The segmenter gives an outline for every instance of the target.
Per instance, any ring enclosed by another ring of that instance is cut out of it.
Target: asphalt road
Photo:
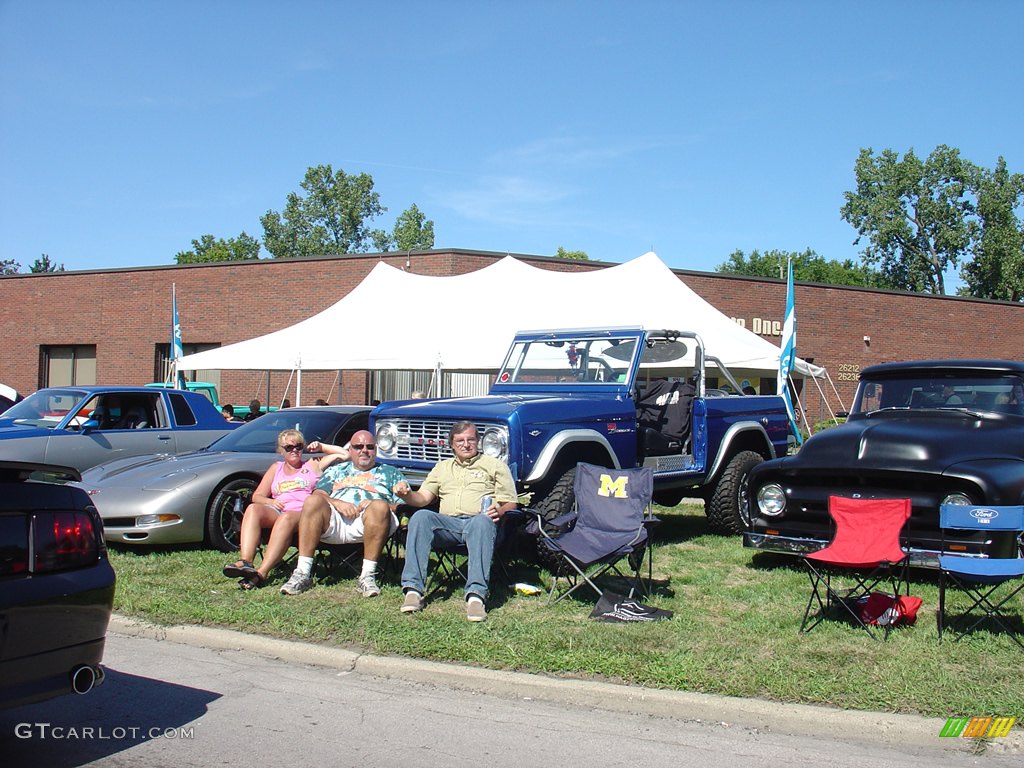
[[[934,766],[1020,766],[1022,741],[1016,736],[992,744],[983,755],[970,754],[971,740],[937,737],[943,721],[663,692],[356,654],[345,651],[200,628],[157,629],[116,618],[107,640],[105,684],[91,693],[0,712],[0,766],[56,768],[63,766],[363,766],[528,768],[532,766],[625,766],[725,768],[770,765],[816,768],[930,768]]]

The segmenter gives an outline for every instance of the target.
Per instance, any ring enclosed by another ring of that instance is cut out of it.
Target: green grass
[[[219,572],[230,556],[201,549],[152,550],[112,547],[111,559],[118,574],[116,611],[160,624],[198,624],[367,651],[513,670],[735,696],[942,717],[953,715],[1012,715],[1024,711],[1024,687],[1019,685],[1020,649],[1005,635],[980,631],[959,642],[936,640],[937,585],[934,572],[912,573],[911,592],[924,600],[916,625],[894,631],[886,642],[872,640],[865,632],[839,621],[826,621],[806,635],[798,631],[809,588],[807,577],[795,559],[744,550],[739,539],[709,535],[700,507],[685,505],[661,511],[654,562],[656,591],[649,603],[676,612],[671,621],[642,624],[602,624],[587,618],[594,602],[568,600],[550,607],[544,597],[523,597],[495,583],[486,623],[472,624],[465,620],[460,587],[453,597],[435,598],[420,615],[400,615],[401,592],[396,572],[385,573],[382,596],[367,601],[355,592],[353,579],[328,579],[303,596],[285,597],[277,590],[289,574],[279,569],[266,589],[243,593]],[[526,565],[512,575],[519,581],[547,582],[548,575]]]

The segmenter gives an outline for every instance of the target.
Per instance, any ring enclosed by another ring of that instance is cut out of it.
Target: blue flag
[[[798,444],[802,444],[802,436],[796,421],[794,409],[789,392],[788,379],[795,361],[796,339],[796,323],[794,303],[793,274],[791,258],[788,265],[786,310],[782,335],[782,343],[777,384],[778,390],[785,402],[791,426]]]
[[[175,386],[181,389],[186,389],[184,375],[178,371],[178,361],[183,355],[183,348],[181,332],[176,302],[176,288],[172,283],[172,320],[170,350],[170,354],[173,371],[173,379]]]

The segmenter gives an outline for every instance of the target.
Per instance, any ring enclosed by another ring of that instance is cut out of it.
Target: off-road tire
[[[765,460],[759,453],[752,451],[742,451],[729,460],[728,464],[721,474],[712,494],[705,503],[705,512],[711,532],[722,535],[732,535],[739,534],[746,530],[749,522],[749,514],[744,496],[750,472],[755,466]]]
[[[206,537],[208,545],[223,552],[232,552],[239,549],[240,529],[241,517],[252,496],[253,492],[257,486],[257,481],[251,478],[235,478],[225,483],[214,493],[208,506],[206,518]]]
[[[575,501],[574,481],[577,467],[573,466],[565,471],[555,482],[548,492],[544,494],[541,500],[533,505],[533,509],[540,514],[546,522],[572,511]]]
[[[574,481],[577,467],[573,466],[566,470],[532,508],[546,522],[573,511],[575,503]],[[536,548],[535,558],[538,563],[555,573],[559,572],[562,566],[562,560],[551,553],[541,542],[542,535],[538,531],[533,541]],[[546,526],[545,530],[554,535],[554,529]]]

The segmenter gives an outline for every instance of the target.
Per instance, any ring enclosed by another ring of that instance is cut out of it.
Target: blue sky
[[[966,2],[461,2],[271,2],[231,0],[0,0],[0,257],[28,265],[43,253],[72,270],[169,264],[200,235],[262,237],[261,214],[282,208],[311,165],[371,174],[387,213],[374,224],[390,231],[394,218],[414,202],[435,224],[436,246],[550,255],[560,246],[617,263],[653,249],[672,267],[711,271],[735,250],[812,248],[828,259],[858,258],[854,229],[838,216],[860,147],[927,154],[941,143],[957,147],[967,159],[990,168],[1003,155],[1011,171],[1024,172],[1024,105],[1020,47],[1024,24],[1024,4],[1014,0]]]

